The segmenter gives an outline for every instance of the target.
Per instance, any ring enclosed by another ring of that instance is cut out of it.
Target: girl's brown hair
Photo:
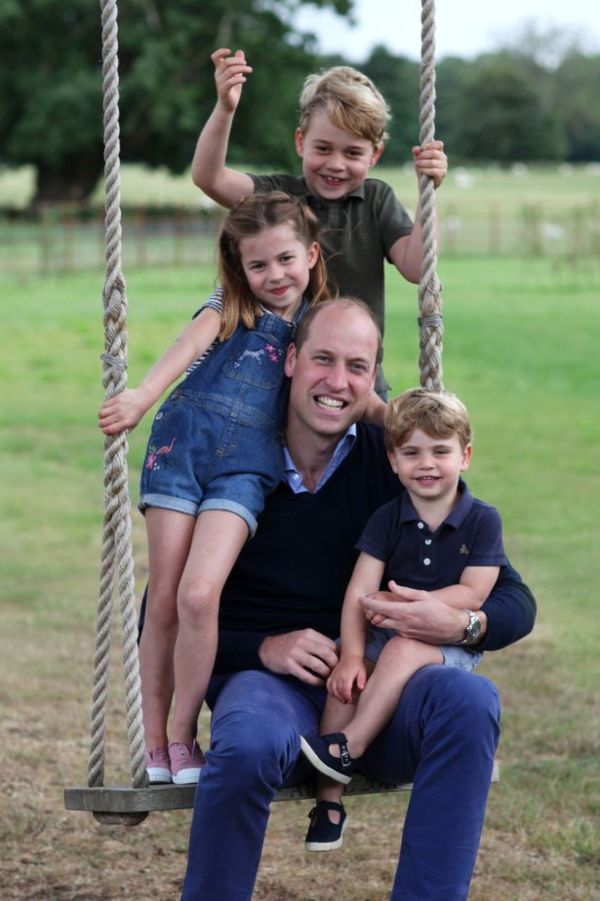
[[[244,198],[233,207],[226,218],[219,240],[219,272],[223,290],[223,306],[222,323],[219,338],[224,341],[231,336],[240,323],[250,329],[255,327],[256,318],[260,313],[260,306],[251,291],[241,262],[239,246],[242,239],[256,234],[264,229],[285,224],[292,229],[296,237],[308,249],[313,242],[318,242],[319,222],[313,212],[297,198],[282,192],[254,193]],[[325,262],[320,249],[317,261],[310,273],[306,296],[311,305],[329,297]]]

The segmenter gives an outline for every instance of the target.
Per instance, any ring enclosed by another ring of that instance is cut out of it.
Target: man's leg
[[[294,776],[300,748],[300,734],[317,730],[325,695],[323,691],[313,689],[293,680],[255,671],[247,671],[228,677],[213,707],[211,744],[197,789],[190,838],[188,864],[182,896],[185,901],[248,901],[252,895],[269,815],[269,806],[277,790]],[[311,768],[302,761],[307,777]]]
[[[489,679],[460,670],[441,666],[429,666],[416,673],[407,683],[394,718],[366,752],[361,767],[368,775],[381,781],[414,783],[405,821],[399,862],[391,898],[400,901],[464,901],[467,897],[481,834],[499,731],[500,706],[497,691]]]

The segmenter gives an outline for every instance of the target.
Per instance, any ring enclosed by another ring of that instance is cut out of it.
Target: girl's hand
[[[342,658],[327,680],[327,689],[335,698],[343,703],[351,703],[354,699],[355,689],[360,692],[364,689],[367,681],[367,674],[363,656]]]
[[[446,154],[444,152],[444,145],[442,141],[434,141],[423,146],[416,146],[412,148],[412,152],[417,175],[424,175],[432,178],[434,183],[434,187],[438,188],[446,175],[448,170],[448,162]]]
[[[222,48],[214,52],[211,56],[215,69],[215,82],[217,91],[218,103],[229,113],[234,113],[239,103],[243,85],[247,80],[246,76],[254,70],[246,63],[243,50],[237,50],[233,56],[228,48]]]
[[[143,392],[139,389],[125,389],[124,391],[105,401],[100,409],[98,416],[100,429],[107,435],[114,435],[126,429],[133,429],[141,419],[148,408]]]

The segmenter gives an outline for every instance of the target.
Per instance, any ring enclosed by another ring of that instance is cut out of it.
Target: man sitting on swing
[[[338,299],[315,306],[303,319],[288,353],[286,372],[291,379],[286,435],[286,478],[268,498],[254,538],[245,546],[222,593],[219,653],[207,700],[212,708],[211,744],[196,793],[183,900],[239,901],[252,897],[272,800],[279,789],[306,781],[312,768],[300,753],[300,735],[317,732],[326,696],[324,683],[338,661],[337,638],[343,597],[357,556],[354,547],[372,511],[398,495],[399,483],[388,463],[381,433],[359,421],[373,387],[381,349],[380,333],[370,310],[358,300]],[[358,762],[358,769],[376,781],[414,784],[404,825],[399,861],[391,897],[397,901],[466,900],[480,839],[499,731],[500,707],[496,689],[489,678],[433,664],[410,677],[392,719]],[[369,608],[385,617],[381,624],[405,637],[436,645],[470,644],[480,650],[497,650],[525,636],[533,628],[536,602],[516,571],[507,563],[477,617],[480,630],[476,637],[467,611],[449,607],[425,591],[409,604],[385,591],[368,603]]]

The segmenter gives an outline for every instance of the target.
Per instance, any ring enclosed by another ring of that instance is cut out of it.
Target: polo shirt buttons
[[[432,563],[431,562],[430,558],[424,558],[423,562],[424,564],[424,565],[428,566]]]
[[[417,528],[421,530],[425,528],[425,526],[423,522],[419,521],[418,523],[417,521]]]
[[[431,545],[432,541],[432,539],[430,538],[428,538],[424,540],[425,545]]]

